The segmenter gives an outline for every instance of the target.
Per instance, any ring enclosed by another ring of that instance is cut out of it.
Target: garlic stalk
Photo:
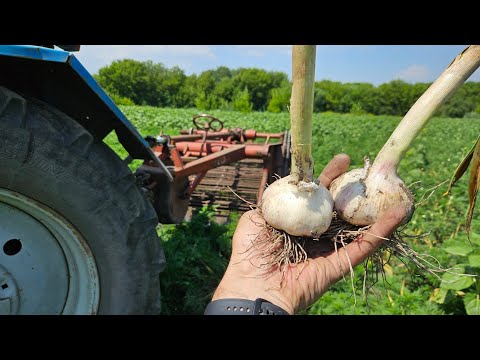
[[[290,235],[299,236],[317,237],[327,230],[331,223],[333,207],[333,199],[331,194],[324,186],[313,181],[313,175],[314,163],[311,155],[312,141],[312,122],[314,87],[315,59],[316,51],[315,46],[300,46],[293,46],[292,57],[292,75],[291,122],[292,144],[291,148],[292,156],[291,175],[274,182],[264,191],[261,203],[262,214],[267,223],[278,230],[282,230]]]
[[[397,168],[406,151],[440,106],[446,102],[480,65],[480,45],[471,45],[459,54],[441,75],[414,104],[399,124],[378,154],[371,167],[367,160],[364,168],[350,171],[335,180],[330,187],[335,203],[335,208],[340,216],[349,223],[361,226],[373,224],[387,208],[397,205],[403,205],[407,211],[404,223],[410,219],[414,211],[414,201],[411,193],[397,173]]]

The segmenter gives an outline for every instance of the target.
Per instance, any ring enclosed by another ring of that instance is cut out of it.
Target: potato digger
[[[143,137],[71,52],[80,50],[77,45],[4,45],[0,50],[0,246],[0,314],[159,314],[161,310],[160,279],[166,261],[156,231],[158,223],[180,223],[189,210],[208,204],[216,205],[218,219],[226,219],[230,210],[243,212],[258,202],[266,185],[290,172],[290,132],[266,133],[241,128],[225,129],[222,120],[206,113],[193,116],[193,127],[173,136],[162,134]],[[123,160],[102,141],[113,130],[129,155]],[[142,165],[133,173],[128,166],[135,159],[143,160]]]

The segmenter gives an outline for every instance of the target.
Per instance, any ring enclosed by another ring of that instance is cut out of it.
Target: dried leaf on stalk
[[[474,145],[466,156],[459,165],[455,171],[455,172],[450,182],[449,186],[447,190],[443,195],[444,196],[448,195],[450,193],[451,189],[455,184],[463,175],[466,171],[472,159],[474,151],[478,144],[480,139],[480,135],[475,145]]]
[[[471,221],[472,221],[473,213],[475,207],[478,190],[480,186],[480,144],[479,137],[475,146],[472,157],[470,171],[470,176],[468,189],[469,199],[469,208],[467,216],[466,225],[466,231],[469,239],[470,239]]]

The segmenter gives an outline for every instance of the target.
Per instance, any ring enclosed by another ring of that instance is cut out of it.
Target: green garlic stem
[[[396,170],[405,153],[413,141],[419,134],[442,104],[446,102],[480,65],[480,45],[471,45],[458,55],[448,67],[440,76],[415,103],[407,113],[392,134],[378,154],[372,166],[372,170],[386,171],[392,169]]]
[[[316,47],[313,45],[294,45],[292,51],[292,92],[290,108],[291,118],[291,134],[292,138],[291,151],[292,155],[291,172],[293,182],[304,181],[310,183],[313,179],[314,162],[311,154],[312,142],[312,121],[314,90]]]

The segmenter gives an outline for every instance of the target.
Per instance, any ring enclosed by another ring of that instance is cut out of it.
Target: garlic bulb
[[[272,183],[264,192],[262,197],[261,208],[262,214],[267,223],[276,229],[286,231],[289,235],[300,236],[317,237],[328,229],[332,219],[333,203],[333,199],[331,194],[323,185],[312,182],[307,182],[301,181],[296,184],[291,183],[291,174]]]
[[[397,175],[395,171],[378,171],[374,168],[372,169],[369,165],[368,159],[366,159],[364,168],[351,170],[338,178],[331,184],[330,190],[335,202],[335,208],[339,216],[346,221],[352,224],[360,226],[370,225],[376,222],[386,209],[393,206],[403,206],[406,210],[407,215],[403,222],[408,222],[414,211],[414,201],[412,193],[404,183]]]

